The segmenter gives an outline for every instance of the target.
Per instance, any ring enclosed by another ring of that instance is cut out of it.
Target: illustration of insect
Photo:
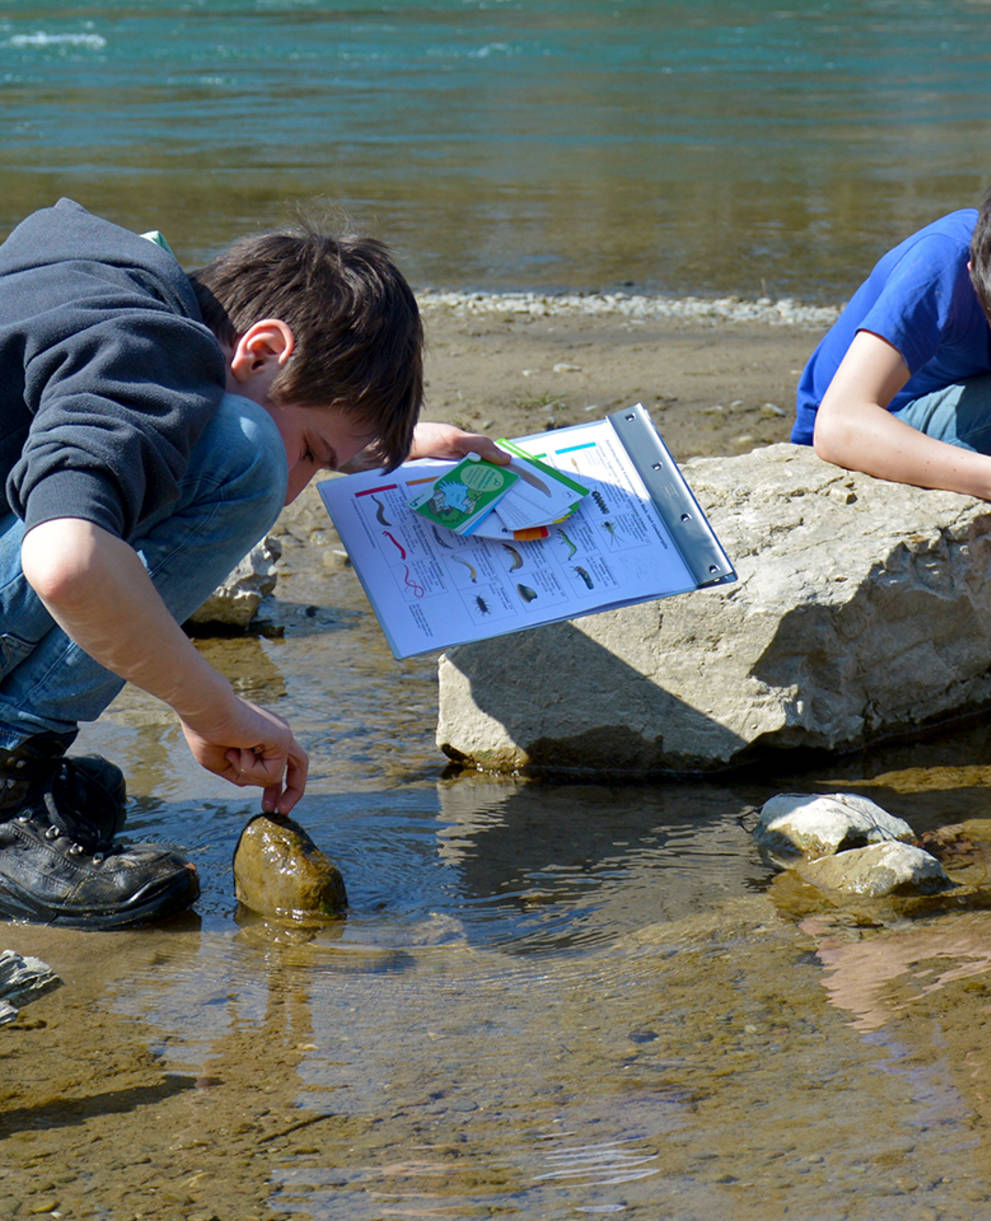
[[[574,570],[583,581],[588,589],[594,588],[594,583],[590,575],[584,567],[580,566],[574,566]]]
[[[537,592],[530,587],[524,584],[517,584],[517,590],[523,600],[528,603],[537,598]]]
[[[392,524],[386,515],[385,507],[381,500],[376,496],[372,496],[372,501],[377,505],[376,517],[378,522],[384,526],[388,526]]]
[[[441,533],[436,526],[432,526],[432,531],[437,542],[445,549],[452,549],[451,544],[445,540]]]
[[[490,609],[484,599],[480,595],[476,595],[475,600],[477,606],[482,615],[491,613]]]
[[[474,566],[466,559],[458,555],[453,555],[451,558],[455,561],[465,566],[468,570],[471,582],[474,583],[477,581],[477,572]]]
[[[503,542],[503,546],[513,558],[513,562],[508,570],[512,572],[521,567],[523,563],[523,559],[520,553],[512,546]]]
[[[604,497],[601,492],[597,490],[593,490],[591,494],[596,504],[602,513],[604,514],[608,512],[608,507]]]
[[[569,549],[568,559],[572,558],[576,553],[578,549],[576,545],[565,532],[563,529],[559,530],[559,535]]]

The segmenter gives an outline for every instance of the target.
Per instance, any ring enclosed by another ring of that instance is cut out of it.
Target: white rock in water
[[[936,858],[917,846],[891,841],[887,841],[813,860],[800,862],[795,871],[808,883],[821,890],[874,898],[895,894],[906,895],[920,895],[931,894],[951,888],[954,884]]]
[[[269,537],[256,544],[225,581],[190,618],[191,622],[199,624],[215,623],[246,629],[254,617],[262,600],[274,590],[277,578],[276,564],[281,555],[281,546],[274,538]]]
[[[797,857],[818,858],[884,841],[911,841],[916,837],[908,823],[890,814],[870,799],[856,794],[821,795],[780,794],[765,802],[753,834],[760,849],[775,862],[785,867]]]
[[[62,986],[63,981],[44,961],[35,957],[23,957],[15,951],[8,949],[0,952],[0,1026],[13,1021],[18,1015],[19,1008]]]
[[[948,492],[927,491],[840,469],[819,459],[810,447],[779,443],[737,457],[693,459],[682,468],[738,573],[738,582],[454,648],[440,658],[438,744],[451,758],[482,770],[650,773],[724,769],[792,748],[847,751],[991,705],[991,503]]]

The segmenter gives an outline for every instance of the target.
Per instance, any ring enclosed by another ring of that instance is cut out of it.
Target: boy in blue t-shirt
[[[991,294],[991,193],[979,210],[965,209],[945,215],[898,244],[881,258],[809,359],[798,386],[792,441],[813,445],[819,456],[846,468],[917,486],[946,489],[991,499]]]

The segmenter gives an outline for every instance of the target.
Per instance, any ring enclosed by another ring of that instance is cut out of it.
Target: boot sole
[[[41,903],[29,892],[0,879],[0,917],[59,927],[104,930],[139,925],[170,916],[189,907],[198,898],[200,891],[197,873],[190,867],[168,879],[148,886],[131,897],[126,903],[110,908],[83,909],[77,906],[61,907]]]

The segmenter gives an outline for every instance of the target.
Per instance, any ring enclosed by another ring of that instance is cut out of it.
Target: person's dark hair
[[[338,406],[376,434],[375,457],[391,470],[408,456],[423,397],[422,326],[415,297],[383,242],[352,234],[332,236],[303,223],[295,228],[238,239],[206,266],[190,273],[205,322],[221,342],[231,347],[256,322],[268,317],[281,319],[292,329],[296,347],[270,389],[274,401],[316,407]]]
[[[983,201],[971,240],[970,253],[970,278],[985,315],[991,320],[991,190],[989,190]]]

